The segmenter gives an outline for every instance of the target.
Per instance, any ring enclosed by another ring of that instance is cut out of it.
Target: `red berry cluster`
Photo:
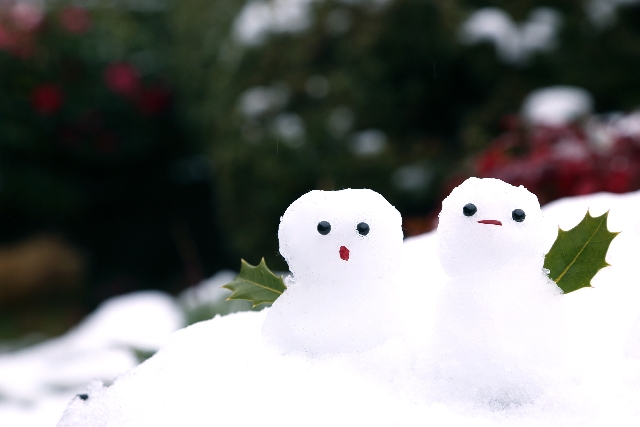
[[[588,121],[558,126],[530,125],[511,119],[505,132],[494,140],[474,161],[476,176],[498,178],[513,185],[523,185],[538,196],[541,204],[563,197],[588,194],[602,191],[620,193],[640,189],[640,114],[635,114],[613,118],[591,117]]]
[[[48,36],[47,31],[53,27],[60,28],[67,34],[78,36],[89,32],[92,26],[91,14],[85,8],[78,6],[68,6],[61,9],[54,14],[47,14],[37,3],[14,0],[0,0],[0,52],[6,52],[18,60],[38,62],[36,57],[47,49],[38,42]],[[132,64],[125,62],[116,62],[105,65],[103,74],[104,84],[110,91],[131,101],[139,113],[146,115],[158,115],[167,109],[171,100],[171,92],[162,84],[157,82],[145,84],[138,71]],[[30,96],[31,107],[39,115],[50,116],[60,113],[67,98],[63,82],[46,81],[32,85]]]
[[[169,90],[159,84],[144,86],[138,71],[133,65],[125,62],[119,62],[108,65],[104,73],[104,80],[106,85],[111,91],[132,101],[136,106],[140,113],[148,115],[152,115],[159,114],[167,108],[170,102],[171,96]]]

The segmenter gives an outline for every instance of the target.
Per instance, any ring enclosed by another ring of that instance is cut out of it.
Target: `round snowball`
[[[305,194],[291,204],[282,217],[278,234],[280,246],[280,252],[287,262],[297,282],[303,282],[309,285],[316,284],[325,286],[331,283],[382,277],[399,266],[402,241],[401,215],[386,199],[376,192],[366,189],[346,189],[338,191],[327,191],[315,190]],[[340,247],[349,249],[349,259],[345,262],[340,256]],[[321,223],[323,231],[329,228],[330,232],[321,231]]]
[[[516,187],[497,179],[487,178],[470,178],[455,188],[443,202],[437,231],[439,256],[443,268],[449,276],[454,277],[467,275],[498,268],[511,264],[542,266],[543,259],[542,222],[542,215],[537,197],[522,186]]]

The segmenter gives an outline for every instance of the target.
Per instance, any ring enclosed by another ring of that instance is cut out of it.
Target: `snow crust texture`
[[[258,312],[233,313],[178,330],[158,353],[107,387],[97,382],[69,403],[58,427],[123,427],[149,425],[248,426],[261,422],[284,426],[366,425],[379,426],[469,425],[474,426],[634,426],[640,424],[640,359],[634,350],[640,334],[636,324],[640,312],[639,265],[636,252],[640,239],[640,192],[626,195],[601,194],[563,200],[548,205],[541,214],[536,198],[526,191],[494,180],[470,180],[460,186],[444,202],[438,232],[409,239],[395,251],[370,252],[380,264],[399,255],[400,271],[376,270],[388,274],[393,293],[403,297],[374,302],[383,314],[372,325],[383,325],[388,312],[398,323],[384,340],[359,340],[342,310],[351,312],[355,323],[361,315],[362,294],[350,294],[349,285],[360,286],[357,272],[329,269],[335,255],[338,269],[350,264],[365,241],[350,234],[354,221],[368,221],[373,238],[377,216],[364,219],[336,212],[356,212],[356,197],[293,206],[292,215],[284,214],[280,230],[281,252],[290,265],[296,281],[271,308]],[[542,255],[551,247],[559,226],[568,230],[582,219],[588,207],[595,217],[610,209],[608,229],[622,232],[612,242],[606,260],[613,265],[600,271],[592,281],[593,286],[562,296],[542,271]],[[306,297],[319,297],[318,304],[330,304],[320,290],[350,298],[338,309],[324,307],[342,321],[322,318],[322,313],[294,307]],[[330,234],[318,235],[317,222],[333,221]],[[279,328],[290,328],[299,337],[289,341]],[[349,247],[349,262],[340,258],[339,246]],[[473,215],[464,215],[463,207],[470,202],[477,208]],[[518,208],[526,213],[523,221],[515,221],[512,212]],[[304,231],[305,215],[313,218],[311,231]],[[346,352],[330,342],[333,337],[345,344]],[[313,318],[328,322],[332,326],[324,330]],[[358,201],[363,206],[376,202],[374,197]],[[360,344],[349,348],[348,336]],[[277,306],[289,294],[289,305]],[[313,265],[318,258],[330,264]]]
[[[302,352],[318,355],[370,349],[384,341],[391,333],[394,316],[387,309],[394,290],[392,275],[400,265],[403,237],[400,213],[380,195],[372,190],[360,189],[348,189],[339,191],[312,191],[295,200],[282,216],[279,230],[280,252],[288,263],[292,275],[287,281],[288,290],[275,301],[262,329],[265,338],[284,352]],[[330,228],[321,230],[319,224]]]

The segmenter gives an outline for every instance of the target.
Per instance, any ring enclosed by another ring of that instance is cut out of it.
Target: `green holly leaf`
[[[286,289],[282,276],[277,276],[269,270],[263,257],[261,261],[257,266],[253,266],[241,259],[241,267],[240,272],[232,282],[222,286],[223,288],[231,290],[234,293],[226,300],[248,300],[252,302],[254,307],[263,303],[273,303]]]
[[[558,237],[545,257],[544,268],[549,269],[549,277],[561,288],[564,293],[569,293],[584,287],[590,287],[591,280],[599,270],[610,265],[604,260],[611,242],[619,233],[609,231],[606,225],[609,211],[598,217],[594,217],[588,212],[580,223],[575,227],[567,231],[558,228]]]

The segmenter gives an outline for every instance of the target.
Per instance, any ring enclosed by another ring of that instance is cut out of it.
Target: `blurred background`
[[[383,194],[403,214],[405,235],[416,235],[435,228],[441,199],[468,176],[497,177],[532,190],[543,203],[562,197],[604,191],[620,193],[640,189],[640,0],[491,1],[457,0],[0,0],[0,373],[0,413],[18,415],[25,408],[43,407],[44,396],[54,396],[55,415],[87,379],[67,374],[51,379],[63,360],[75,366],[108,366],[101,360],[123,361],[112,369],[86,377],[112,378],[158,348],[160,341],[148,342],[149,329],[141,328],[137,339],[122,339],[141,318],[167,333],[187,323],[226,311],[218,286],[232,279],[242,257],[254,265],[264,256],[271,269],[285,271],[286,265],[278,253],[277,230],[280,216],[292,201],[311,189],[370,188]],[[51,345],[32,350],[29,364],[17,349],[59,334],[88,318],[53,351]],[[104,356],[125,341],[136,357],[134,361]],[[152,289],[164,291],[150,299],[108,299],[119,295]],[[87,351],[87,337],[108,336]],[[106,300],[93,317],[84,317]]]
[[[241,257],[255,265],[263,255],[271,269],[287,270],[276,241],[279,218],[291,202],[311,189],[371,188],[383,195],[403,213],[406,236],[433,230],[442,197],[468,176],[496,177],[531,189],[543,204],[560,197],[604,191],[627,192],[640,187],[640,0],[568,0],[564,1],[386,0],[0,0],[0,342],[7,343],[31,333],[53,336],[64,332],[107,298],[137,290],[158,289],[175,295],[224,269],[238,269]]]

